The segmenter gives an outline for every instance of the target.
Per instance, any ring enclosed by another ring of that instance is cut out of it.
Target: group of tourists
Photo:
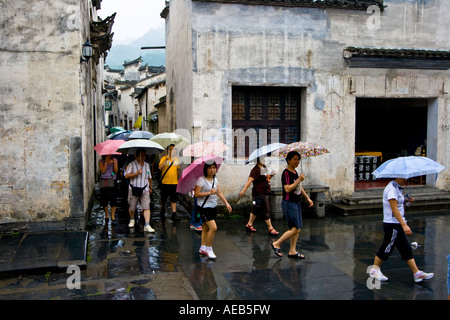
[[[413,273],[416,282],[432,278],[434,274],[424,272],[418,269],[414,259],[411,246],[407,238],[412,233],[406,222],[404,204],[415,200],[411,198],[405,198],[402,193],[402,187],[407,183],[406,179],[396,178],[389,183],[383,193],[384,231],[384,240],[375,256],[374,263],[370,271],[370,277],[382,281],[389,280],[380,270],[381,263],[387,260],[396,246]],[[289,249],[287,256],[294,259],[305,259],[304,255],[296,250],[300,231],[303,227],[301,207],[301,197],[305,199],[307,204],[311,207],[315,205],[303,188],[301,182],[305,180],[305,175],[296,171],[300,163],[301,157],[297,151],[290,151],[286,157],[287,166],[281,174],[282,194],[282,209],[288,228],[280,237],[270,244],[276,257],[283,257],[281,246],[284,242],[289,240]],[[191,218],[191,228],[202,232],[199,253],[211,259],[217,259],[213,249],[213,241],[218,228],[216,220],[217,214],[217,197],[223,202],[230,213],[232,208],[224,196],[220,188],[220,184],[216,176],[217,166],[215,162],[206,162],[203,168],[203,175],[198,178],[193,191],[194,199],[194,208]],[[149,164],[145,161],[146,155],[145,150],[138,150],[133,161],[126,166],[124,177],[129,180],[128,198],[130,219],[129,228],[135,227],[135,214],[137,206],[143,211],[145,223],[144,232],[156,232],[150,225],[150,196],[153,190],[151,169]],[[274,173],[268,172],[264,157],[259,157],[238,197],[243,197],[249,187],[253,184],[252,195],[253,201],[249,219],[245,227],[248,232],[256,232],[253,224],[257,216],[264,218],[269,236],[278,236],[279,232],[273,226],[270,217],[270,207],[268,197],[270,190],[270,180]],[[162,175],[158,187],[161,191],[161,219],[165,220],[165,203],[169,199],[172,211],[172,220],[177,220],[176,211],[177,194],[176,190],[177,186],[180,166],[177,158],[171,155],[175,145],[171,145],[166,148],[167,154],[159,162],[158,167]],[[108,201],[111,207],[111,219],[115,220],[116,200],[116,194],[111,181],[118,172],[118,161],[109,155],[103,156],[99,163],[101,172],[100,185],[101,205],[105,211],[105,217],[109,219],[108,210]]]

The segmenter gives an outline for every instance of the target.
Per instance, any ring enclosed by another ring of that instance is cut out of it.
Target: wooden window
[[[232,91],[232,126],[235,133],[234,142],[234,157],[244,156],[239,150],[238,144],[245,144],[245,157],[248,157],[253,150],[265,144],[280,142],[289,144],[300,140],[300,88],[284,87],[265,87],[233,86]],[[238,133],[237,129],[241,129]]]

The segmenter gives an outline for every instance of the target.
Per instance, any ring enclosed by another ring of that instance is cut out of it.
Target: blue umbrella
[[[426,157],[416,156],[410,156],[408,157],[401,157],[389,160],[385,162],[376,169],[372,174],[376,179],[383,178],[401,178],[408,179],[413,177],[431,174],[437,174],[446,168],[433,160]]]

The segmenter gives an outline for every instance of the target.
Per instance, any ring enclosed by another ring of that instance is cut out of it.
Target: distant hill
[[[165,66],[165,49],[147,50],[141,50],[141,47],[161,46],[165,46],[165,34],[164,27],[157,29],[152,29],[141,37],[128,45],[114,45],[114,37],[113,40],[113,44],[106,58],[105,65],[107,65],[114,69],[122,69],[124,61],[131,61],[141,56],[143,61],[144,66],[147,62],[149,66]]]

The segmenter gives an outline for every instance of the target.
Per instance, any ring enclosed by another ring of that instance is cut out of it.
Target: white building
[[[238,154],[237,149],[242,143],[236,137],[237,130],[242,128],[246,132],[256,132],[256,140],[270,142],[276,140],[286,143],[300,140],[314,142],[329,149],[331,153],[303,160],[302,169],[308,179],[305,183],[328,186],[333,199],[352,194],[355,189],[355,156],[360,152],[364,154],[381,154],[385,159],[404,154],[412,154],[421,146],[426,147],[426,155],[450,168],[449,91],[450,34],[447,29],[450,18],[450,1],[437,0],[429,2],[392,0],[336,1],[290,0],[171,0],[161,14],[166,20],[167,107],[176,110],[176,118],[169,124],[172,129],[185,129],[197,141],[204,139],[203,134],[208,129],[215,129],[230,149],[228,164],[221,167],[219,174],[226,182],[223,189],[228,196],[234,195],[243,187],[251,167],[240,164],[239,159],[248,155],[258,144],[247,146],[245,154]],[[450,172],[447,168],[437,177],[429,177],[425,182],[440,189],[450,190]]]
[[[0,231],[55,229],[67,230],[84,228],[92,203],[96,172],[96,158],[93,146],[104,140],[104,131],[96,129],[104,127],[102,110],[103,70],[104,52],[111,47],[111,28],[114,20],[113,16],[101,21],[97,19],[97,12],[100,8],[101,0],[44,1],[40,0],[31,1],[20,0],[2,2],[0,18],[2,29],[0,36],[0,73],[2,79],[0,93],[1,170],[0,179]],[[87,39],[93,46],[93,57],[87,61],[82,57],[82,48]]]

